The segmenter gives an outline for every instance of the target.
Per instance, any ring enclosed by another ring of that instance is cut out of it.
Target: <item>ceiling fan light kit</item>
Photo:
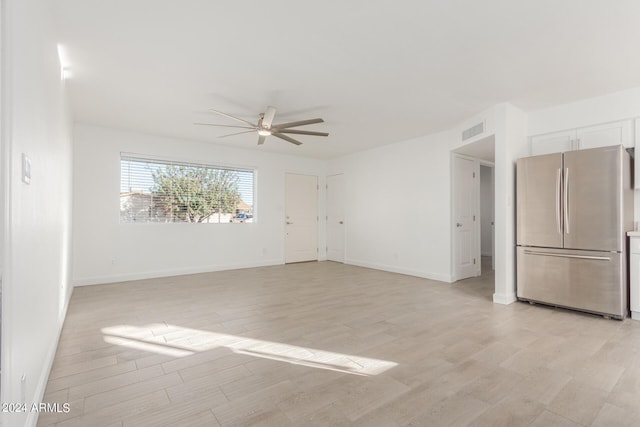
[[[211,112],[230,119],[243,123],[245,126],[233,125],[224,125],[205,123],[194,123],[197,125],[202,125],[243,129],[248,129],[248,130],[226,135],[220,136],[220,138],[253,132],[257,132],[258,136],[258,145],[263,144],[267,136],[274,136],[296,145],[301,145],[301,142],[285,134],[307,135],[314,136],[328,136],[329,134],[325,132],[310,131],[293,129],[290,128],[325,122],[322,118],[310,119],[278,124],[272,123],[275,117],[276,111],[275,107],[268,106],[265,112],[260,114],[256,125],[246,120],[237,117],[214,109],[210,109]]]

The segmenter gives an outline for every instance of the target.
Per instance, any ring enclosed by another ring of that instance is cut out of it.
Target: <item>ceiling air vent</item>
[[[484,122],[482,122],[467,129],[462,132],[462,140],[464,141],[481,134],[484,132]]]

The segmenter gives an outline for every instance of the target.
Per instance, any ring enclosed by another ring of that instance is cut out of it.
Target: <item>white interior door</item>
[[[318,260],[317,236],[318,218],[318,178],[314,176],[294,174],[286,174],[285,185],[285,262],[289,263]]]
[[[333,261],[344,262],[345,229],[344,220],[344,176],[340,174],[327,177],[327,259]]]
[[[454,243],[454,269],[455,281],[478,275],[479,271],[479,257],[476,243],[478,232],[476,224],[477,213],[476,208],[477,195],[475,182],[476,178],[476,161],[456,155],[453,156],[453,215],[454,221],[453,225]]]

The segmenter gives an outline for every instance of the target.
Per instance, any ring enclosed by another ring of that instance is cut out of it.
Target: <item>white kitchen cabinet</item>
[[[640,232],[629,232],[630,240],[630,296],[629,294],[630,301],[631,315],[633,319],[640,320]]]
[[[545,134],[532,136],[530,139],[530,145],[531,154],[535,155],[551,153],[616,145],[621,144],[627,148],[635,146],[633,120],[624,120],[615,122]],[[636,129],[638,124],[636,119]]]
[[[565,131],[548,134],[533,136],[531,138],[531,155],[539,155],[560,152],[570,151],[574,149],[575,130],[568,130],[570,131]]]
[[[575,149],[584,149],[623,144],[622,145],[627,148],[634,146],[633,133],[633,120],[626,120],[624,121],[614,122],[606,124],[576,129],[576,144]]]

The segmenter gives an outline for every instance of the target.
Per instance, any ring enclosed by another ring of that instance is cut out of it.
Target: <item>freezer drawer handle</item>
[[[562,254],[546,252],[538,252],[526,250],[525,249],[524,253],[530,255],[550,256],[553,257],[574,258],[581,259],[596,260],[611,261],[611,257],[597,256],[590,256],[574,255]]]

